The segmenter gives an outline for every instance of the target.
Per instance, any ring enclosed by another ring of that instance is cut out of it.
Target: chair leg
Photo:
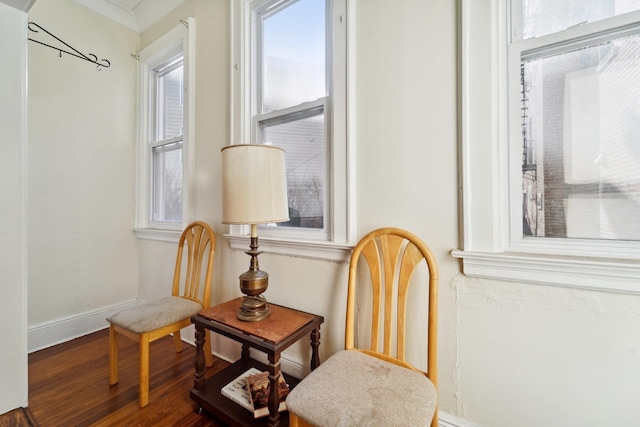
[[[139,374],[139,406],[144,407],[148,405],[149,401],[149,337],[146,333],[140,335],[139,362],[140,371]]]
[[[295,414],[289,412],[289,427],[311,427],[311,425],[306,422]]]
[[[173,333],[173,339],[176,352],[182,352],[183,349],[181,337],[181,332],[182,331],[178,330]]]
[[[206,367],[210,367],[214,365],[214,360],[212,352],[212,347],[210,330],[206,330],[205,333],[205,342],[204,347],[205,359],[205,363]]]
[[[118,368],[118,335],[114,327],[110,323],[109,334],[109,384],[112,385],[117,384],[119,379],[118,376],[119,375]]]

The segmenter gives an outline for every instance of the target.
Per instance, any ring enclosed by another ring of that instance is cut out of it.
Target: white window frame
[[[177,242],[184,226],[192,221],[194,209],[194,183],[193,170],[195,158],[194,152],[195,100],[190,94],[195,93],[195,18],[187,18],[166,34],[138,53],[138,134],[136,191],[137,197],[135,231],[138,238]],[[150,116],[151,110],[152,79],[153,70],[181,52],[183,56],[184,78],[184,130],[182,148],[183,164],[182,219],[180,223],[163,222],[151,220],[153,177],[152,157],[153,121]]]
[[[462,0],[460,17],[461,39],[461,135],[460,144],[461,160],[463,248],[452,252],[453,256],[462,259],[464,273],[469,276],[532,283],[636,294],[640,293],[640,246],[637,242],[601,241],[569,239],[523,239],[521,226],[521,175],[516,169],[520,168],[520,138],[514,126],[509,126],[509,111],[521,108],[513,97],[509,101],[508,90],[520,92],[515,82],[508,83],[507,66],[520,68],[520,51],[529,51],[544,43],[554,42],[558,35],[551,35],[524,41],[517,47],[506,43],[509,37],[509,0]],[[590,24],[590,28],[578,26],[572,30],[572,37],[579,37],[589,30],[606,28],[611,25],[624,25],[625,20],[640,20],[640,13],[633,13]]]
[[[355,161],[354,150],[355,132],[346,126],[355,113],[349,92],[355,87],[347,78],[354,66],[352,39],[355,8],[353,0],[332,0],[332,6],[327,18],[332,20],[333,33],[326,36],[332,40],[331,58],[327,57],[327,61],[331,63],[331,94],[329,102],[324,105],[328,124],[327,129],[329,139],[327,182],[327,202],[325,218],[330,219],[326,235],[319,237],[319,233],[310,230],[287,227],[270,230],[260,229],[260,248],[272,253],[338,261],[347,261],[353,244],[355,231]],[[255,142],[257,125],[252,116],[252,96],[256,95],[252,82],[253,39],[255,27],[252,23],[253,11],[262,9],[274,0],[239,0],[232,3],[233,44],[232,51],[232,83],[231,106],[232,117],[231,144]],[[229,238],[232,248],[245,251],[248,246],[249,227],[232,225],[225,237]],[[287,0],[275,1],[281,3]]]

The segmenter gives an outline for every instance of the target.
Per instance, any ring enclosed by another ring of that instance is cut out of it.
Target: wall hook
[[[35,39],[28,37],[29,40],[53,49],[59,51],[59,57],[62,58],[62,52],[87,61],[96,64],[98,70],[110,67],[110,61],[103,59],[98,60],[97,56],[90,53],[87,56],[71,46],[39,25],[32,21],[28,23],[28,28],[31,32],[38,33],[42,31],[64,45],[72,51],[65,50],[59,47],[56,47]]]

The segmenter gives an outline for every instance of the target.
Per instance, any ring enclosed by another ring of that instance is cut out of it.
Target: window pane
[[[156,141],[166,140],[183,134],[183,66],[181,60],[178,66],[167,72],[158,72],[157,79],[157,132]]]
[[[523,0],[523,38],[537,37],[559,31],[584,22],[593,22],[640,9],[640,0]]]
[[[592,47],[529,61],[522,64],[522,76],[523,206],[524,235],[555,237],[631,240],[640,240],[640,223],[637,219],[640,206],[640,104],[640,80],[637,76],[640,65],[640,35],[618,39]]]
[[[264,142],[270,144],[281,147],[285,150],[286,162],[290,222],[277,224],[281,226],[298,227],[320,229],[324,228],[325,184],[325,150],[324,115],[320,114],[315,116],[282,124],[267,127],[263,128]]]
[[[262,114],[322,98],[326,95],[325,80],[325,0],[300,0],[263,20],[263,39]]]
[[[182,143],[176,143],[165,146],[155,147],[153,150],[153,210],[152,221],[180,222],[182,219],[182,184],[183,180],[182,151]]]

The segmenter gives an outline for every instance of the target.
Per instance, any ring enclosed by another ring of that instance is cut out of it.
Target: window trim
[[[301,240],[297,239],[295,242],[281,238],[274,238],[266,236],[259,232],[259,244],[260,249],[270,253],[297,257],[339,262],[348,262],[353,246],[350,244],[342,244],[330,242],[319,242],[315,240]],[[250,237],[240,232],[237,234],[228,233],[223,236],[229,240],[231,248],[237,250],[246,251],[249,246]],[[249,228],[248,226],[232,226],[235,227],[244,227]]]
[[[510,235],[509,199],[514,197],[509,188],[508,106],[507,89],[507,44],[502,42],[508,37],[508,0],[461,0],[460,19],[460,101],[460,154],[461,205],[463,236],[461,249],[453,250],[451,255],[462,260],[463,271],[466,276],[614,292],[640,294],[640,261],[622,245],[613,243],[603,252],[604,245],[576,255],[574,248],[576,241],[563,250],[554,249],[544,242],[534,245],[523,246],[513,242]],[[576,32],[586,31],[578,26]],[[531,45],[541,40],[526,42]]]
[[[194,150],[195,124],[195,98],[189,95],[195,92],[195,19],[190,17],[138,53],[138,130],[136,192],[137,196],[136,213],[134,230],[138,238],[163,241],[176,241],[185,225],[192,220],[194,209],[194,201],[195,181],[193,171],[195,160]],[[150,143],[153,130],[150,118],[150,75],[156,67],[181,52],[183,56],[185,96],[184,103],[184,133],[182,138],[183,172],[183,193],[182,222],[175,223],[152,221],[150,214],[152,199],[152,148],[154,144]]]
[[[333,39],[332,65],[332,101],[325,106],[325,114],[332,116],[327,131],[331,134],[329,173],[326,184],[331,187],[331,196],[325,208],[332,221],[327,240],[311,240],[301,229],[294,234],[286,232],[277,234],[260,231],[260,247],[268,252],[318,259],[347,261],[355,238],[355,129],[346,125],[354,119],[353,91],[355,87],[352,83],[355,60],[353,41],[355,16],[355,3],[351,0],[333,0],[329,17],[334,24],[333,33],[326,36]],[[232,4],[233,43],[232,52],[232,85],[230,105],[232,114],[231,144],[251,142],[253,128],[251,96],[253,91],[251,69],[252,48],[251,16],[253,8],[263,8],[269,0],[242,0]],[[247,226],[230,226],[226,237],[230,239],[232,248],[246,250],[249,240]],[[273,5],[272,10],[280,6]]]

